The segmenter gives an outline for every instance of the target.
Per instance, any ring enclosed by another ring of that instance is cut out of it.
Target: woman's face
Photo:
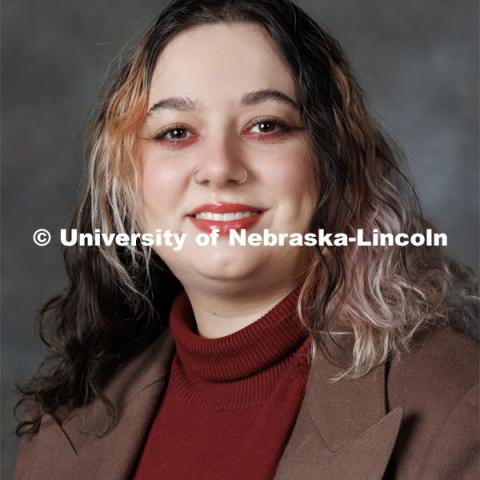
[[[174,37],[162,53],[154,70],[149,97],[148,112],[141,134],[140,150],[142,165],[143,232],[153,232],[157,229],[186,234],[186,242],[180,251],[162,245],[153,247],[187,290],[211,288],[266,287],[276,283],[297,284],[307,265],[311,252],[298,247],[229,246],[228,236],[221,235],[216,246],[199,247],[194,240],[196,235],[214,225],[227,234],[230,227],[245,227],[248,233],[263,233],[264,229],[277,233],[306,233],[318,194],[312,168],[313,161],[311,150],[297,105],[295,83],[287,67],[281,60],[267,34],[257,25],[245,23],[228,24],[203,25],[183,32]],[[251,208],[257,216],[232,222],[228,216],[214,217],[205,212],[224,214]],[[194,213],[199,207],[204,221],[199,222]]]

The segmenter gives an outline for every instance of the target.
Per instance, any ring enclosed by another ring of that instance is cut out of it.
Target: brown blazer
[[[293,431],[279,464],[274,480],[378,480],[385,479],[408,480],[473,480],[479,478],[479,425],[478,406],[479,352],[477,342],[449,327],[440,327],[418,340],[416,347],[410,352],[356,380],[346,379],[333,383],[327,380],[339,371],[320,354],[312,365],[304,399]],[[17,458],[16,480],[118,480],[129,479],[163,392],[174,345],[171,335],[168,330],[139,356],[119,371],[105,391],[121,412],[117,426],[108,436],[99,439],[87,432],[102,423],[103,411],[96,401],[64,421],[45,414],[38,435],[23,436]],[[334,353],[337,363],[348,364],[351,335],[338,335],[345,350],[337,348]]]

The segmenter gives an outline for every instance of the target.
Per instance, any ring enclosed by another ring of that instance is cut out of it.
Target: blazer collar
[[[334,479],[351,480],[381,480],[383,476],[392,452],[398,434],[403,411],[399,406],[387,414],[386,397],[386,370],[383,365],[374,369],[364,376],[357,379],[345,378],[334,382],[330,380],[350,364],[353,345],[353,335],[342,331],[325,339],[325,347],[329,354],[330,361],[319,351],[311,367],[304,400],[299,413],[296,424],[278,467],[275,480],[293,479],[298,480],[330,480]]]
[[[164,333],[136,358],[124,366],[105,389],[105,395],[119,411],[118,424],[108,435],[98,438],[93,434],[97,426],[104,426],[107,418],[105,408],[96,400],[86,407],[76,410],[72,416],[64,418],[61,412],[58,419],[46,414],[43,418],[39,436],[36,443],[30,476],[24,477],[29,480],[63,480],[67,478],[71,480],[127,480],[140,452],[157,408],[166,384],[171,358],[175,350],[175,346],[170,330],[166,329]]]
[[[328,341],[327,346],[336,365],[328,361],[319,351],[310,371],[305,395],[296,424],[278,467],[275,480],[311,480],[358,479],[380,480],[390,457],[397,436],[402,414],[400,407],[385,415],[385,375],[382,367],[357,380],[345,379],[333,383],[329,380],[340,371],[339,366],[347,366],[352,344],[351,336],[342,334],[336,337],[338,345]],[[66,478],[73,480],[126,480],[134,467],[165,388],[170,363],[175,347],[171,332],[167,330],[145,351],[122,369],[113,379],[106,389],[105,394],[120,412],[117,427],[105,437],[97,438],[92,432],[106,421],[105,411],[97,400],[68,418],[54,418],[48,414],[44,416],[34,456],[33,466],[29,480],[45,479],[60,480]]]

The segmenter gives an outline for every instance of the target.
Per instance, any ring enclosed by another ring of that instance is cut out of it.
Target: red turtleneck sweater
[[[170,326],[176,345],[167,387],[150,430],[134,476],[134,480],[181,479],[209,480],[228,479],[266,480],[273,478],[279,461],[292,430],[303,398],[308,370],[309,339],[296,314],[296,305],[300,287],[297,287],[270,311],[254,323],[230,335],[215,339],[207,339],[197,334],[191,305],[184,291],[175,299],[170,316]]]

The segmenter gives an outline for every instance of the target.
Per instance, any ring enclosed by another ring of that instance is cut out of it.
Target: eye
[[[181,125],[174,125],[163,130],[157,134],[153,137],[155,140],[162,141],[172,141],[174,142],[179,140],[183,140],[187,138],[187,134],[189,131],[185,126]]]
[[[276,133],[289,130],[290,128],[288,125],[281,121],[274,119],[270,119],[266,118],[268,119],[264,119],[256,120],[251,126],[249,131],[256,134],[269,134]],[[255,128],[258,131],[254,131]]]

